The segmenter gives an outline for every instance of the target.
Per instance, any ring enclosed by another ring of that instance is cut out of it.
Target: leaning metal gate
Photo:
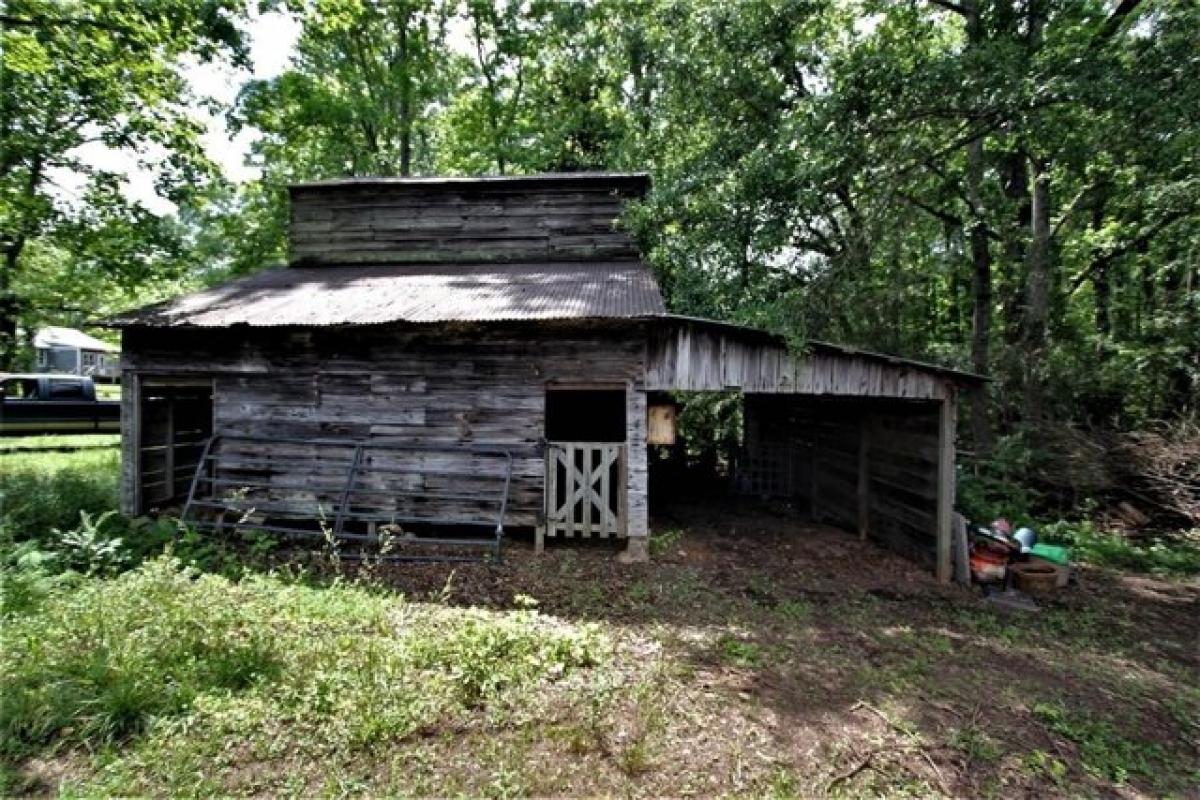
[[[545,536],[622,537],[626,535],[626,470],[625,445],[620,443],[564,442],[549,442],[546,451]]]
[[[384,440],[333,440],[217,435],[206,440],[180,520],[188,527],[214,531],[244,529],[332,541],[389,546],[388,560],[478,560],[480,556],[455,556],[438,549],[457,545],[484,549],[494,562],[499,560],[512,477],[513,455],[505,449],[480,447],[437,448]],[[353,553],[341,553],[342,559],[359,557]]]

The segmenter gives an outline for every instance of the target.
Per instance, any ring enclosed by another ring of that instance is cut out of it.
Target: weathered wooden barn
[[[190,501],[193,508],[269,529],[275,519],[317,519],[321,535],[373,537],[385,526],[533,526],[541,537],[623,536],[631,559],[647,556],[647,430],[653,407],[666,392],[733,391],[744,394],[744,449],[737,485],[757,496],[802,498],[816,516],[871,536],[933,564],[949,578],[956,391],[975,377],[935,366],[815,342],[796,354],[777,337],[760,330],[667,314],[657,283],[619,219],[625,204],[647,190],[647,178],[637,174],[573,174],[473,179],[357,179],[298,185],[291,189],[290,264],[121,316],[110,323],[123,330],[123,508],[132,513]]]

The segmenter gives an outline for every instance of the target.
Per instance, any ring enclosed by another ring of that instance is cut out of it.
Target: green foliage
[[[654,531],[649,542],[650,555],[655,556],[664,555],[677,547],[682,540],[684,533],[682,529],[676,528],[663,531]]]
[[[972,523],[985,524],[1002,516],[1020,524],[1032,522],[1032,512],[1039,499],[1032,487],[1030,478],[1036,453],[1023,432],[999,438],[988,460],[975,463],[968,461],[959,465],[956,487],[956,506]]]
[[[4,544],[0,547],[0,618],[29,613],[38,608],[42,602],[59,587],[72,582],[73,576],[61,574],[57,554],[40,549],[37,542],[24,542],[16,545]]]
[[[682,408],[677,417],[678,434],[687,445],[689,458],[715,462],[721,456],[729,456],[741,442],[743,401],[739,394],[726,392],[694,392],[679,395]]]
[[[505,614],[424,607],[351,587],[307,588],[268,577],[249,577],[239,582],[185,568],[176,560],[163,557],[113,579],[83,578],[73,590],[51,588],[39,603],[25,603],[24,613],[7,614],[0,626],[7,655],[0,669],[0,738],[8,758],[62,742],[94,746],[138,735],[208,731],[221,736],[246,737],[247,747],[271,747],[270,730],[285,719],[313,729],[313,748],[330,743],[361,750],[387,739],[407,736],[459,710],[496,701],[508,692],[541,680],[553,680],[599,662],[604,648],[594,628],[560,626],[528,609]]]
[[[30,539],[47,540],[54,529],[70,530],[80,522],[80,514],[99,515],[118,506],[118,482],[120,455],[116,449],[97,449],[63,453],[38,453],[0,454],[0,539]]]
[[[114,509],[94,517],[86,511],[80,511],[80,521],[78,527],[65,531],[52,529],[61,561],[68,569],[73,569],[89,574],[111,574],[127,563],[129,558],[121,538],[107,535],[102,528],[118,514]]]
[[[1033,710],[1035,716],[1051,730],[1078,744],[1080,760],[1085,770],[1118,785],[1126,783],[1132,775],[1149,776],[1154,775],[1154,764],[1163,757],[1162,748],[1152,743],[1134,741],[1123,736],[1119,727],[1106,720],[1098,720],[1086,714],[1072,712],[1060,703],[1038,703]],[[1049,772],[1055,773],[1052,764]]]
[[[51,312],[60,320],[97,314],[114,293],[128,303],[128,292],[154,278],[179,278],[185,263],[182,229],[175,219],[159,217],[123,196],[120,173],[96,168],[81,156],[79,148],[99,145],[131,155],[153,172],[157,188],[168,200],[187,204],[207,185],[214,171],[200,144],[203,128],[191,113],[198,107],[180,68],[184,61],[246,63],[247,52],[237,21],[245,15],[245,4],[237,0],[161,0],[152,4],[131,0],[8,0],[0,40],[0,84],[5,86],[0,111],[0,228],[6,242],[0,262],[0,368],[9,368],[17,354],[18,321],[31,328]],[[83,185],[70,203],[57,198],[56,184],[64,172]]]
[[[7,750],[46,743],[56,738],[101,744],[143,729],[154,716],[180,712],[206,691],[243,689],[278,668],[270,631],[262,629],[251,608],[229,600],[240,592],[217,579],[184,573],[165,560],[119,578],[111,584],[100,581],[83,584],[78,590],[48,599],[36,613],[6,620],[3,631],[8,656],[1,676],[5,691],[0,704],[0,731]]]
[[[1064,785],[1069,771],[1068,766],[1060,759],[1040,749],[1035,749],[1026,755],[1022,760],[1022,766],[1028,771],[1040,777],[1046,778],[1059,787]]]
[[[1200,574],[1200,531],[1179,532],[1157,536],[1139,536],[1135,538],[1115,532],[1105,532],[1089,519],[1076,522],[1061,520],[1040,527],[1039,534],[1043,541],[1072,547],[1073,558],[1086,563],[1109,568],[1179,576]]]
[[[762,666],[764,661],[764,654],[761,648],[753,642],[728,634],[724,634],[717,640],[717,647],[722,659],[733,665],[744,668],[757,668]]]

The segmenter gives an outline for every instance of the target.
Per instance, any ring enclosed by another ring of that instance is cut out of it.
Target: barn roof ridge
[[[642,171],[579,171],[518,174],[466,176],[446,175],[407,176],[367,175],[298,182],[288,185],[289,191],[328,188],[363,186],[410,186],[424,188],[439,186],[451,186],[467,188],[495,186],[588,183],[604,184],[608,183],[625,184],[634,189],[648,190],[650,183],[649,173]]]

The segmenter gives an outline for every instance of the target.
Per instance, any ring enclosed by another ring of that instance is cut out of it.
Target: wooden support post
[[[860,539],[865,541],[868,533],[869,517],[869,458],[871,426],[871,419],[865,412],[859,422],[859,439],[857,467],[857,528]]]
[[[956,396],[951,389],[941,404],[938,444],[937,536],[936,559],[936,571],[938,582],[949,583],[953,574],[952,565],[953,511],[955,499],[955,448],[956,426]]]
[[[964,586],[970,586],[970,572],[967,527],[966,517],[956,512],[953,516],[954,522],[954,566],[955,582]]]
[[[635,385],[630,385],[626,393],[626,448],[625,452],[624,493],[621,503],[625,516],[625,534],[628,538],[625,550],[619,559],[626,562],[641,562],[649,560],[648,539],[649,534],[648,517],[648,472],[646,439],[647,421],[646,391]]]
[[[141,423],[137,373],[123,369],[121,379],[121,510],[124,515],[134,516],[142,511],[140,496],[140,437]]]

